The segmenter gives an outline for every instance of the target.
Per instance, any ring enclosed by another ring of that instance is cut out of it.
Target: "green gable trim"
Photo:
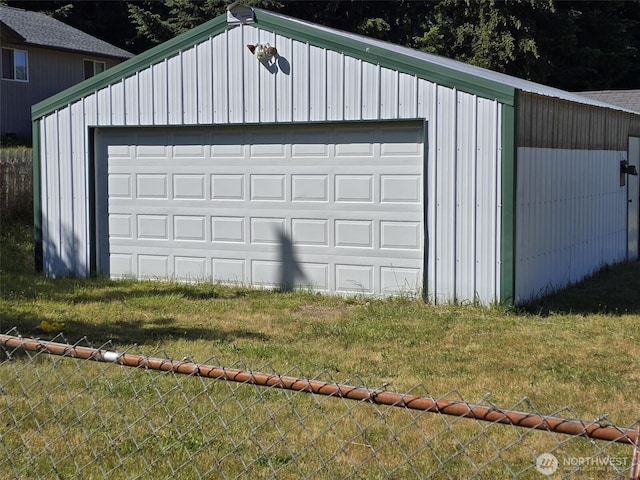
[[[255,10],[256,22],[253,26],[322,48],[333,50],[387,68],[416,76],[435,83],[510,105],[514,105],[515,89],[510,86],[415,58],[408,54],[396,53],[360,40],[346,38],[338,34],[321,30],[311,25],[302,23],[262,10]],[[112,84],[116,83],[146,68],[225,31],[238,25],[228,25],[226,14],[217,17],[199,26],[76,85],[34,105],[32,109],[32,119],[38,119]]]
[[[226,15],[222,15],[203,24],[128,60],[53,96],[32,106],[32,119],[37,119],[49,114],[99,90],[133,75],[138,72],[165,59],[174,56],[183,50],[206,40],[210,37],[217,35],[232,27],[227,24]]]
[[[515,300],[515,202],[516,164],[516,138],[515,106],[502,105],[501,148],[501,196],[500,201],[501,207],[500,230],[500,278],[499,303],[513,304]]]
[[[311,25],[296,22],[262,10],[255,10],[256,24],[259,28],[319,47],[339,52],[352,57],[418,77],[441,85],[500,102],[509,105],[514,105],[515,89],[508,85],[479,77],[447,67],[433,64],[423,60],[418,60],[410,55],[393,52],[366,42],[344,37],[340,35],[318,29]]]

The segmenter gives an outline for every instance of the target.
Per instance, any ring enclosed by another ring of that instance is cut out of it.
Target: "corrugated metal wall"
[[[523,301],[548,293],[580,280],[606,264],[612,264],[626,259],[627,235],[627,187],[620,185],[620,161],[627,158],[628,136],[640,131],[640,123],[636,115],[568,102],[532,94],[520,93],[518,99],[516,211],[516,300]]]
[[[245,25],[225,32],[103,89],[41,120],[44,268],[50,275],[88,274],[90,267],[89,197],[90,171],[87,164],[92,146],[87,136],[88,126],[197,125],[382,120],[423,118],[427,121],[426,203],[427,215],[427,296],[436,301],[496,301],[499,290],[501,105],[495,101],[480,98],[353,58]],[[250,53],[245,45],[259,42],[276,46],[280,55],[271,66],[261,65]]]

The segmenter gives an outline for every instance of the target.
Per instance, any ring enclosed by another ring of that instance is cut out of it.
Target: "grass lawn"
[[[238,362],[255,371],[263,370],[314,377],[322,373],[337,382],[362,384],[374,389],[389,382],[398,391],[408,391],[420,384],[429,395],[476,402],[490,392],[490,402],[507,409],[526,396],[540,413],[553,414],[568,405],[570,412],[585,420],[607,415],[610,422],[627,427],[640,418],[640,397],[637,393],[640,376],[640,263],[609,267],[586,282],[548,297],[526,309],[469,305],[430,305],[413,298],[378,299],[329,297],[308,292],[281,293],[209,284],[188,285],[160,282],[113,281],[105,279],[47,279],[32,272],[30,233],[28,227],[4,226],[0,254],[0,334],[14,327],[24,336],[35,335],[35,328],[42,319],[65,322],[64,336],[72,343],[86,336],[96,346],[111,340],[119,351],[134,347],[151,356],[161,352],[176,360],[188,356],[201,363],[213,358],[220,365],[233,366]]]

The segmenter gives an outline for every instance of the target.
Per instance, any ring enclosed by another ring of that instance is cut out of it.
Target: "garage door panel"
[[[246,260],[242,258],[212,258],[212,279],[214,282],[235,283],[245,285],[249,284],[250,282],[246,275]]]
[[[139,278],[162,279],[171,278],[169,267],[169,263],[170,259],[168,255],[138,254],[137,259],[137,275]]]
[[[209,279],[206,266],[207,262],[207,258],[203,256],[197,257],[199,256],[190,257],[192,256],[174,256],[174,276],[176,280],[197,281],[205,281]]]
[[[206,200],[206,178],[204,174],[193,173],[195,174],[183,173],[185,174],[177,174],[173,176],[173,200]]]
[[[214,129],[187,129],[179,134],[164,132],[135,132],[128,136],[118,129],[100,136],[108,145],[108,236],[103,242],[109,250],[107,269],[113,277],[167,278],[185,281],[213,281],[288,288],[308,288],[337,293],[390,294],[422,289],[424,242],[422,126],[418,123],[404,126],[373,124],[357,128],[331,125],[296,127],[256,127],[260,132],[228,128],[223,136]],[[135,144],[127,148],[117,142]]]

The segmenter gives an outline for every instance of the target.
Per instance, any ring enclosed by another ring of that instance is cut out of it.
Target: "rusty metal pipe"
[[[440,400],[425,396],[414,395],[293,377],[179,361],[64,344],[54,342],[0,335],[0,345],[9,348],[15,348],[75,358],[114,363],[124,366],[150,369],[222,380],[344,398],[378,404],[405,408],[516,426],[601,440],[635,445],[638,441],[638,431],[611,425],[604,425],[596,422],[542,415],[456,401]]]

